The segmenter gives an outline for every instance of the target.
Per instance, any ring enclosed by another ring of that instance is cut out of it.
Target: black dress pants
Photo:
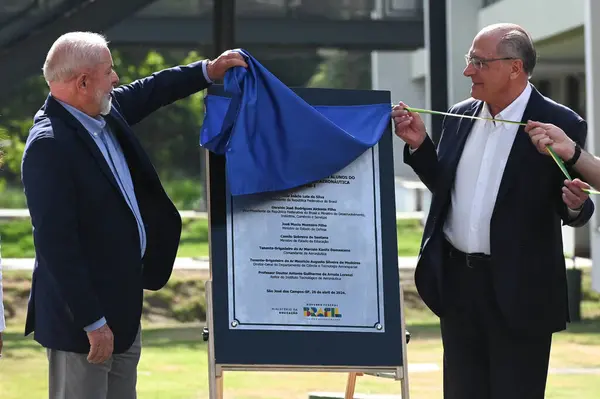
[[[498,307],[491,281],[490,260],[469,257],[448,245],[446,255],[444,284],[446,313],[441,320],[441,329],[444,352],[443,370],[444,399],[543,399],[546,385],[552,334],[528,335],[519,334],[508,328]]]

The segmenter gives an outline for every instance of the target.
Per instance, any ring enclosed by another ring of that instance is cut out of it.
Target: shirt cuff
[[[567,207],[568,213],[570,217],[570,218],[574,218],[578,217],[581,212],[583,208],[583,207],[577,210],[573,210],[573,209]]]
[[[84,326],[84,331],[89,332],[95,331],[106,324],[106,319],[103,317],[94,323],[85,327]]]
[[[207,66],[209,61],[207,60],[206,60],[202,62],[202,69],[204,77],[208,83],[213,83],[213,82],[209,77],[207,70]]]

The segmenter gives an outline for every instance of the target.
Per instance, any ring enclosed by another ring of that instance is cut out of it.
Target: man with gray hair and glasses
[[[213,81],[222,79],[231,67],[248,67],[240,53],[228,51],[213,60],[204,60],[159,71],[126,85],[119,86],[110,51],[104,36],[89,32],[72,32],[59,37],[49,51],[42,71],[51,91],[44,105],[36,114],[26,144],[22,162],[22,178],[32,223],[36,257],[24,334],[34,333],[34,339],[47,349],[49,364],[49,398],[54,399],[80,398],[91,399],[132,399],[136,397],[137,366],[140,358],[142,343],[140,326],[144,289],[158,290],[166,284],[171,274],[180,239],[181,221],[179,213],[165,192],[150,160],[131,127],[158,109],[208,87]]]
[[[418,292],[431,310],[440,317],[444,354],[444,399],[544,399],[552,334],[565,329],[569,320],[566,277],[561,231],[562,224],[577,227],[585,225],[593,214],[594,204],[578,187],[579,182],[565,182],[561,171],[549,157],[542,156],[531,143],[524,126],[500,121],[505,120],[525,123],[536,120],[552,123],[569,132],[571,141],[584,145],[587,133],[586,122],[573,111],[542,96],[529,81],[536,63],[536,52],[530,36],[523,28],[513,24],[496,24],[485,28],[477,34],[467,55],[464,75],[471,80],[471,98],[454,105],[449,112],[453,114],[484,117],[493,120],[477,120],[455,117],[445,117],[440,143],[436,146],[427,134],[423,122],[417,113],[408,112],[402,102],[392,111],[396,134],[405,141],[404,158],[432,193],[432,201],[423,236],[415,277]]]

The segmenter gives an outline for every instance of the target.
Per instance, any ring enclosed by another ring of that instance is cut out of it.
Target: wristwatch
[[[565,160],[565,165],[570,167],[571,166],[575,165],[581,154],[581,148],[579,144],[575,142],[575,150],[574,154],[572,158],[566,161]]]

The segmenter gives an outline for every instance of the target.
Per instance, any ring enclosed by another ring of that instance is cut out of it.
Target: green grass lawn
[[[203,284],[192,272],[177,271],[165,289],[146,296],[147,306],[154,310],[144,312],[142,357],[138,369],[138,390],[140,399],[204,399],[208,398],[207,347],[201,337],[204,299]],[[47,363],[44,350],[29,337],[22,336],[24,309],[30,283],[28,273],[9,271],[5,273],[5,304],[9,305],[8,331],[5,335],[4,356],[0,361],[0,399],[47,398]],[[435,364],[440,370],[428,372],[409,372],[409,382],[412,399],[442,399],[442,348],[437,318],[424,306],[410,281],[405,278],[405,317],[412,339],[408,346],[408,363]],[[225,399],[307,399],[309,391],[344,392],[347,374],[334,373],[224,372]],[[583,321],[570,325],[567,331],[555,335],[550,362],[551,368],[600,368],[600,295],[590,291],[590,277],[587,271],[583,277],[584,300],[582,306]],[[600,374],[559,374],[551,373],[548,378],[547,399],[597,399],[600,395]],[[356,392],[364,394],[400,394],[400,383],[389,379],[364,376],[358,379]],[[196,321],[185,323],[175,323],[172,318]],[[172,309],[166,313],[165,304],[169,304]]]
[[[204,399],[208,397],[207,357],[206,346],[201,337],[204,313],[203,285],[193,273],[178,270],[164,290],[146,294],[142,357],[138,370],[138,390],[140,399]],[[8,317],[8,330],[5,335],[4,356],[0,361],[0,399],[47,398],[47,363],[44,350],[29,337],[22,337],[23,309],[27,299],[30,283],[30,272],[6,271],[4,275],[5,301]],[[344,391],[347,374],[330,373],[226,372],[224,381],[225,399],[308,399],[308,391]],[[600,367],[600,295],[591,291],[589,270],[583,276],[583,298],[582,311],[584,321],[570,325],[567,331],[555,335],[550,366],[556,368]],[[405,283],[405,316],[412,339],[408,347],[408,362],[436,364],[441,370],[442,347],[437,319],[423,304],[408,278],[404,278]],[[546,399],[597,399],[600,395],[600,374],[558,374],[550,373]],[[0,222],[3,257],[33,257],[30,226],[27,220],[16,222]],[[191,257],[208,256],[208,232],[205,220],[185,220],[183,229],[179,256]],[[418,399],[441,399],[442,371],[428,372],[410,372],[409,377],[411,397]],[[413,220],[398,221],[398,237],[399,255],[417,256],[422,230],[419,221]],[[358,379],[356,393],[400,394],[400,382],[364,375]],[[187,321],[177,324],[174,320]]]
[[[138,390],[140,399],[177,399],[208,398],[207,347],[201,338],[202,323],[170,326],[144,325],[142,357],[138,369]],[[228,372],[224,372],[224,397],[230,399],[306,399],[311,391],[344,392],[347,374],[330,373]],[[0,390],[2,399],[33,399],[47,397],[47,365],[44,351],[32,339],[22,337],[20,329],[13,325],[5,336],[5,354],[0,363]],[[550,363],[553,368],[600,367],[600,320],[596,319],[571,328],[568,332],[556,334]],[[409,363],[432,363],[441,368],[442,348],[437,324],[432,318],[429,323],[407,324],[414,337],[408,345]],[[550,373],[546,398],[597,399],[600,395],[600,376],[595,374],[567,375]],[[441,398],[442,371],[409,373],[411,397],[419,399]],[[358,378],[356,392],[364,394],[400,394],[400,382],[368,376]]]
[[[0,221],[1,243],[1,252],[3,258],[31,258],[35,256],[31,231],[32,230],[29,219],[22,220]],[[180,245],[178,253],[178,257],[205,257],[209,255],[208,240],[208,228],[206,219],[195,220],[191,219],[184,219]],[[397,220],[398,256],[417,256],[420,244],[422,229],[419,220]]]

